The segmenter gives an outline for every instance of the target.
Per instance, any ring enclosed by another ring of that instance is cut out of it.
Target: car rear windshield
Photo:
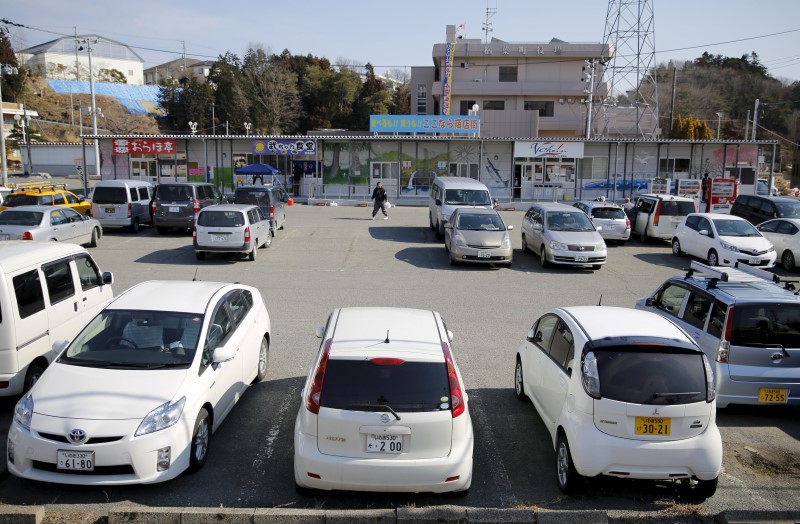
[[[163,184],[158,187],[157,194],[159,199],[162,200],[175,202],[182,201],[190,201],[193,199],[191,187],[182,185],[173,185]]]
[[[3,202],[4,206],[12,207],[16,207],[26,205],[39,205],[40,203],[37,196],[33,195],[11,194]]]
[[[660,214],[664,216],[684,216],[695,212],[695,206],[694,202],[686,201],[681,201],[663,200],[661,203]]]
[[[38,226],[41,222],[43,216],[43,212],[21,211],[7,210],[0,213],[0,225]]]
[[[619,208],[593,208],[591,212],[593,218],[602,219],[625,219],[626,217],[623,209]]]
[[[245,225],[245,221],[244,214],[240,211],[204,211],[199,214],[197,221],[197,226],[212,227],[241,227]]]
[[[268,205],[270,202],[270,192],[256,189],[251,190],[243,189],[236,189],[234,196],[234,203],[238,204],[263,205]]]
[[[780,217],[785,218],[800,218],[800,202],[775,201],[775,204],[778,209],[778,213]]]
[[[488,206],[492,205],[491,198],[488,192],[484,190],[460,189],[449,189],[445,191],[445,204],[450,205],[461,205],[484,206]]]
[[[127,190],[123,187],[102,187],[96,187],[92,199],[94,203],[101,204],[127,204]]]
[[[381,411],[381,406],[387,405],[397,412],[430,412],[450,409],[449,382],[444,362],[439,363],[423,362],[405,362],[393,365],[377,364],[369,360],[346,360],[330,359],[326,368],[320,402],[321,407],[345,410],[372,411]]]
[[[800,348],[800,304],[770,303],[766,304],[734,305],[733,326],[730,343],[737,346],[780,345],[786,348]]]
[[[706,400],[706,379],[702,353],[690,351],[682,348],[672,348],[664,346],[617,346],[594,350],[597,361],[601,397],[609,399],[634,404],[666,405],[695,403]]]

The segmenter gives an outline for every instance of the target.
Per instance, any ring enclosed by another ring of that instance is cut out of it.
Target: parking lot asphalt
[[[156,279],[193,279],[243,282],[260,288],[272,319],[273,337],[267,381],[251,387],[212,439],[210,457],[203,471],[162,484],[139,486],[72,487],[21,480],[5,473],[5,459],[0,467],[0,504],[9,506],[44,506],[50,511],[88,511],[106,515],[121,503],[146,508],[280,508],[330,511],[380,509],[438,508],[455,504],[463,508],[525,509],[538,511],[600,511],[609,517],[621,512],[694,521],[701,516],[740,515],[759,509],[766,516],[784,515],[797,521],[800,505],[800,419],[797,408],[732,407],[717,413],[724,444],[724,468],[716,496],[700,504],[683,498],[675,484],[605,478],[592,480],[582,495],[571,497],[561,494],[555,482],[555,454],[548,434],[531,403],[516,401],[513,390],[514,354],[533,321],[551,307],[600,304],[630,307],[668,277],[688,266],[688,259],[673,256],[666,241],[609,246],[609,263],[601,269],[541,268],[535,255],[522,253],[519,229],[524,211],[501,211],[504,220],[513,225],[514,263],[511,268],[450,266],[443,245],[429,229],[426,207],[394,207],[388,220],[370,221],[371,208],[296,205],[288,208],[286,229],[278,231],[274,242],[254,262],[221,254],[200,262],[195,259],[189,233],[158,234],[147,226],[136,235],[121,230],[107,230],[96,248],[90,250],[103,269],[114,272],[116,294],[141,281]],[[313,333],[334,307],[379,305],[439,310],[454,336],[453,348],[462,371],[476,433],[474,481],[468,496],[460,499],[431,495],[393,495],[331,492],[302,495],[295,492],[292,471],[292,433],[304,377],[320,342]],[[5,457],[6,433],[12,417],[13,399],[0,400],[0,449]]]

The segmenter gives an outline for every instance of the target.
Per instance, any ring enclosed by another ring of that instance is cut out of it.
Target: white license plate
[[[478,251],[478,255],[477,253],[478,258],[489,258],[491,257],[491,253],[488,251]]]
[[[613,231],[615,228],[615,226],[613,225],[608,225],[603,228],[607,231]]]
[[[583,256],[579,255],[575,257],[575,261],[578,262],[586,262],[588,261],[588,257],[587,256]]]
[[[86,471],[94,471],[94,451],[75,451],[59,450],[57,453],[57,468],[63,470]]]
[[[180,212],[180,208],[176,206],[172,206],[168,208],[168,212],[172,213],[176,213]]]
[[[229,237],[226,235],[212,235],[211,238],[212,242],[223,242],[227,241]]]
[[[377,453],[383,453],[398,454],[403,452],[403,444],[402,435],[389,435],[383,434],[379,435],[373,434],[367,434],[366,447],[366,452]]]

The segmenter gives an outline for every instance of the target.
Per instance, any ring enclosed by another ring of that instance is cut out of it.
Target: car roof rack
[[[51,190],[62,189],[66,190],[66,183],[51,183],[32,182],[28,183],[20,183],[16,184],[15,192],[26,191],[32,191],[37,190],[40,192],[47,190]]]
[[[795,290],[794,284],[800,282],[800,280],[794,280],[782,279],[780,276],[770,272],[744,264],[734,263],[733,267],[725,267],[711,266],[695,261],[691,261],[690,267],[687,271],[685,278],[691,278],[696,275],[709,278],[707,289],[715,288],[719,282],[751,282],[766,281],[779,285],[784,284],[786,288],[791,291]]]

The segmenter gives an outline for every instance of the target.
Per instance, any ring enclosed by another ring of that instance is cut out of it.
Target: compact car
[[[607,247],[603,238],[584,212],[569,205],[552,202],[539,202],[530,207],[523,218],[521,233],[523,253],[530,250],[539,256],[542,268],[552,264],[575,265],[591,265],[593,269],[598,270],[607,262]]]
[[[269,220],[265,217],[258,206],[242,204],[219,204],[202,209],[198,214],[193,234],[193,244],[197,260],[203,260],[208,253],[237,253],[246,254],[251,262],[257,258],[257,250],[262,247],[270,247],[272,240]]]
[[[10,207],[37,205],[51,205],[64,206],[74,210],[82,215],[89,215],[91,211],[91,203],[76,195],[70,191],[66,190],[66,184],[50,184],[33,183],[29,184],[19,184],[12,193],[8,194],[3,200],[0,211]]]
[[[513,249],[508,231],[513,229],[512,225],[506,226],[498,212],[493,209],[469,208],[457,208],[445,224],[445,249],[449,254],[450,265],[461,263],[500,264],[510,267],[512,263]]]
[[[152,217],[152,224],[156,227],[158,234],[165,234],[172,228],[184,230],[191,230],[195,223],[196,214],[203,208],[223,202],[223,195],[213,184],[196,182],[167,182],[157,185],[153,193],[153,198],[150,204]]]
[[[233,197],[233,203],[238,204],[246,204],[257,205],[269,221],[270,229],[274,238],[276,230],[284,230],[286,223],[286,208],[289,198],[288,194],[283,187],[277,186],[241,186],[236,188]]]
[[[11,474],[33,480],[66,484],[107,485],[160,482],[174,478],[184,471],[198,471],[206,462],[213,435],[251,383],[266,378],[271,331],[269,315],[258,289],[245,285],[196,281],[146,281],[127,290],[110,303],[73,339],[14,408],[13,421],[8,434],[7,465]]]
[[[377,307],[357,307],[334,309],[325,326],[316,329],[321,343],[309,369],[295,425],[294,442],[294,476],[298,489],[345,490],[385,492],[452,492],[465,495],[471,484],[473,464],[473,431],[466,389],[452,350],[452,336],[438,313],[429,310]]]
[[[622,207],[611,202],[601,201],[592,201],[586,200],[577,202],[573,205],[585,212],[595,226],[600,226],[598,230],[602,238],[607,241],[616,241],[623,245],[630,238],[631,232],[631,223]]]
[[[776,260],[780,260],[783,268],[787,271],[793,271],[797,269],[800,256],[800,219],[796,218],[787,218],[769,220],[760,224],[756,229],[774,246],[776,255]]]
[[[58,206],[20,206],[6,209],[0,213],[0,240],[24,240],[69,242],[96,247],[103,230],[99,221],[87,215],[82,215],[69,208]]]
[[[515,370],[515,392],[520,400],[530,399],[550,434],[556,453],[556,476],[559,488],[567,494],[579,492],[586,477],[602,475],[624,478],[680,481],[690,494],[705,499],[715,494],[722,463],[722,441],[716,422],[714,377],[707,357],[683,330],[667,319],[654,313],[610,306],[577,306],[552,309],[534,322],[516,353]]]
[[[676,229],[671,243],[673,254],[677,256],[687,254],[707,261],[709,266],[733,266],[738,263],[769,268],[774,267],[777,258],[774,247],[753,225],[743,218],[721,213],[692,213],[686,217]]]

